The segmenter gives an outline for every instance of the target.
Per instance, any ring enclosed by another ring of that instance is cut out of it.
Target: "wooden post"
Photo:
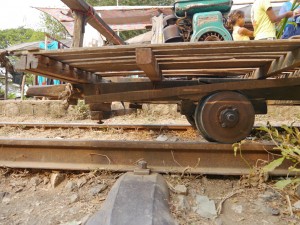
[[[24,89],[26,78],[26,76],[23,72],[22,80],[21,89],[21,100],[24,100]]]
[[[74,25],[73,42],[72,47],[82,47],[83,45],[84,32],[85,20],[85,15],[84,17],[83,13],[74,11],[74,16],[75,20]]]
[[[7,67],[9,66],[6,66],[5,69],[5,93],[4,100],[7,100],[8,98],[8,68]]]

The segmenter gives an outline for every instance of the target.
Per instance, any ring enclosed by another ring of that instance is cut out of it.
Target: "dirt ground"
[[[271,179],[267,182],[245,185],[245,178],[235,177],[219,177],[200,175],[196,176],[186,173],[184,174],[163,174],[170,188],[170,209],[178,224],[196,225],[200,224],[227,225],[273,224],[278,225],[300,224],[300,201],[300,188],[283,192],[276,190],[273,186],[274,181]],[[105,201],[107,194],[114,183],[123,174],[104,171],[94,171],[86,172],[21,170],[2,168],[0,172],[0,224],[53,224],[74,225],[83,224],[94,213],[101,208],[101,204]],[[85,132],[74,129],[65,130],[61,129],[46,130],[40,129],[25,130],[21,127],[16,128],[2,127],[0,131],[0,138],[8,137],[23,138],[33,137],[39,138],[120,140],[155,140],[162,134],[175,141],[203,141],[199,133],[191,129],[185,132],[173,132],[165,133],[150,131],[136,131],[126,132],[116,129],[106,131],[98,130],[92,130]],[[113,118],[105,121],[106,124],[187,124],[185,118],[177,113],[174,106],[154,106],[147,105],[145,109],[136,114]],[[275,123],[290,124],[294,122],[298,123],[300,116],[300,107],[270,107],[268,115],[260,116],[256,118],[258,124],[264,124],[268,121]],[[49,115],[42,118],[26,117],[0,117],[0,122],[73,122],[96,123],[88,119],[75,118],[73,114],[65,117],[57,118]],[[201,214],[198,209],[201,208],[200,196],[203,196],[214,202],[216,214],[211,216]],[[186,193],[180,193],[176,190],[180,186],[186,188]]]

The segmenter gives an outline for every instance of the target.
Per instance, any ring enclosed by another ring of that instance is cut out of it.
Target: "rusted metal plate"
[[[241,157],[235,157],[231,144],[221,144],[202,142],[164,142],[102,141],[80,140],[29,139],[2,139],[0,141],[0,165],[4,167],[23,168],[56,169],[79,170],[89,170],[98,169],[120,171],[133,171],[137,162],[143,160],[148,161],[148,166],[152,171],[163,172],[180,172],[187,171],[191,173],[204,174],[238,175],[249,173],[249,167]],[[242,151],[243,157],[247,160],[250,165],[256,165],[258,160],[272,160],[275,156],[270,153],[278,153],[278,151],[273,151],[273,145],[267,143],[265,144],[250,143],[242,145]],[[283,175],[287,173],[287,169],[289,165],[284,165],[273,173],[277,175]]]

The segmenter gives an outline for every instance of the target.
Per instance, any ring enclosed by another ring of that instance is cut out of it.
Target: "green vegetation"
[[[242,159],[248,166],[250,170],[249,175],[245,176],[249,184],[253,180],[258,181],[261,183],[265,181],[264,177],[268,177],[268,173],[273,171],[280,166],[286,161],[291,165],[288,169],[292,175],[291,177],[289,173],[286,178],[278,181],[275,183],[275,187],[282,190],[288,186],[292,185],[296,186],[300,185],[300,178],[296,176],[299,174],[300,170],[299,163],[300,165],[300,130],[296,127],[290,127],[285,125],[281,127],[284,131],[280,132],[275,128],[274,128],[269,125],[266,127],[261,127],[256,130],[258,130],[266,133],[266,136],[261,137],[264,139],[268,138],[267,139],[273,142],[277,146],[273,149],[279,151],[279,153],[273,154],[275,159],[270,162],[267,162],[262,168],[257,166],[258,165],[253,166],[249,164],[247,160],[243,157],[242,152],[242,145],[244,141],[239,142],[233,144],[234,154],[236,156],[238,152]]]
[[[68,33],[64,26],[58,21],[47,14],[45,13],[43,13],[41,17],[42,22],[42,26],[45,28],[45,32],[49,34],[53,37],[57,39],[66,39],[66,38],[68,35]]]
[[[269,137],[276,146],[274,149],[280,150],[280,154],[278,158],[274,160],[267,165],[263,167],[263,172],[271,172],[281,165],[286,160],[290,161],[291,165],[289,168],[289,172],[294,173],[299,173],[300,171],[299,162],[300,164],[300,130],[296,127],[290,127],[286,126],[282,126],[285,132],[281,133],[276,129],[271,127],[262,127],[257,130],[266,131]],[[300,178],[295,177],[293,178],[287,176],[287,178],[283,180],[278,181],[275,185],[277,188],[282,189],[291,184],[300,185]]]
[[[20,27],[18,28],[10,29],[0,30],[0,49],[6,48],[10,46],[26,42],[30,42],[39,41],[44,39],[44,33],[40,31],[36,31],[32,29],[28,28]]]
[[[283,18],[285,19],[282,19],[278,25],[278,31],[276,37],[278,39],[280,39],[283,33],[285,27],[288,23],[288,18]],[[299,7],[300,6],[300,2],[299,4],[298,0],[294,0],[292,6],[291,11],[293,11]]]

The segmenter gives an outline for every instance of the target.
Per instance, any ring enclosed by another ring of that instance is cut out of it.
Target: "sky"
[[[17,28],[21,26],[25,26],[27,28],[42,29],[40,20],[41,14],[38,10],[32,8],[32,6],[39,7],[67,7],[59,0],[1,0],[2,3],[0,9],[0,30],[12,28]],[[234,2],[240,3],[252,1],[250,0],[234,0]],[[122,5],[122,0],[119,0],[120,5]]]
[[[22,26],[33,28],[39,28],[41,23],[40,22],[40,17],[41,13],[36,9],[31,8],[32,6],[41,7],[64,7],[65,5],[59,0],[1,0],[0,13],[0,30],[12,28],[16,28]]]

